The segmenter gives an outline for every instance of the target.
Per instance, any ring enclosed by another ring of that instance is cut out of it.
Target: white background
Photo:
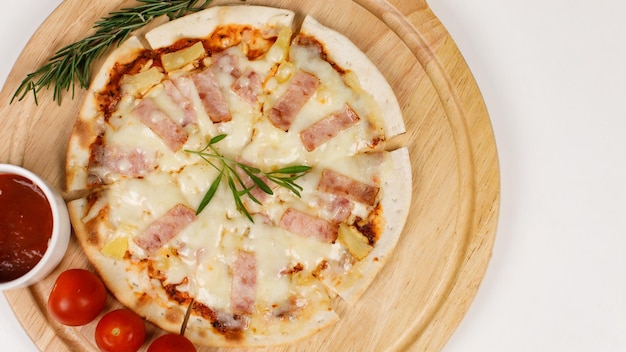
[[[430,6],[454,38],[479,84],[490,114],[497,141],[501,169],[502,197],[499,227],[491,263],[477,296],[464,320],[445,348],[446,352],[535,351],[626,351],[626,2],[611,0],[582,1],[578,0],[429,0]],[[20,52],[34,32],[62,0],[2,0],[0,19],[0,83],[4,82]],[[0,294],[0,338],[2,350],[31,352],[36,349],[13,315],[4,298]]]

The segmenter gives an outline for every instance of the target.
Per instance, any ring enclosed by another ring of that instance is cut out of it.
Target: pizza
[[[407,148],[388,149],[389,140],[405,132],[401,110],[392,89],[372,62],[349,39],[307,15],[300,24],[291,10],[267,7],[242,5],[213,7],[161,25],[140,36],[129,37],[107,57],[91,85],[71,133],[66,162],[67,191],[83,191],[85,196],[68,204],[75,233],[82,249],[117,300],[166,331],[184,333],[195,344],[210,346],[269,346],[290,343],[319,331],[340,319],[333,307],[335,300],[357,302],[390,256],[402,232],[410,204],[412,181]]]

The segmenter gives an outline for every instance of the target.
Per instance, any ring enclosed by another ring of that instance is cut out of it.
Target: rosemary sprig
[[[246,216],[250,221],[254,222],[251,215],[245,207],[243,203],[242,197],[246,196],[256,203],[261,205],[261,202],[250,192],[257,187],[267,194],[274,194],[271,188],[263,179],[263,177],[275,184],[289,190],[299,197],[303,188],[295,182],[310,170],[311,166],[300,165],[284,167],[270,172],[264,172],[257,168],[237,161],[223,155],[214,145],[228,136],[225,134],[220,134],[212,138],[202,150],[185,150],[185,151],[199,156],[218,171],[218,175],[212,183],[204,196],[197,209],[195,214],[199,214],[209,203],[213,198],[224,177],[227,179],[227,184],[232,193],[236,205],[239,212]],[[236,169],[242,170],[253,181],[253,185],[249,186],[244,183]]]
[[[63,93],[71,90],[74,98],[76,81],[82,89],[88,88],[91,80],[91,66],[94,61],[102,56],[112,45],[121,43],[134,31],[142,27],[155,18],[165,15],[171,20],[202,9],[206,8],[212,0],[137,0],[140,4],[134,7],[124,8],[119,11],[111,12],[107,17],[103,17],[94,24],[95,33],[76,42],[68,45],[59,50],[40,68],[26,76],[13,95],[11,102],[17,98],[20,102],[31,91],[38,105],[37,94],[42,88],[49,88],[53,85],[53,100],[61,105]]]

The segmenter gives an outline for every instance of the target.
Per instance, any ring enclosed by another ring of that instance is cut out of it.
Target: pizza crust
[[[161,25],[146,33],[145,37],[152,49],[156,49],[169,46],[182,38],[204,38],[210,35],[219,25],[227,25],[235,23],[243,25],[250,25],[251,27],[269,30],[282,27],[291,27],[295,15],[292,11],[284,9],[261,6],[251,6],[244,5],[240,6],[216,6],[178,19]]]

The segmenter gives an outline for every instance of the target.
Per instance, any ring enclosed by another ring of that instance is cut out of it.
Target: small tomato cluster
[[[69,326],[82,326],[95,320],[105,308],[107,296],[106,289],[101,279],[92,272],[82,269],[70,269],[61,273],[56,280],[47,302],[49,314],[60,323]],[[142,318],[131,310],[123,308],[108,312],[101,317],[96,327],[95,334],[95,340],[98,347],[102,352],[137,352],[144,343],[146,334],[144,322]],[[148,348],[147,352],[196,352],[195,346],[184,336],[172,333],[168,333],[154,340]]]

